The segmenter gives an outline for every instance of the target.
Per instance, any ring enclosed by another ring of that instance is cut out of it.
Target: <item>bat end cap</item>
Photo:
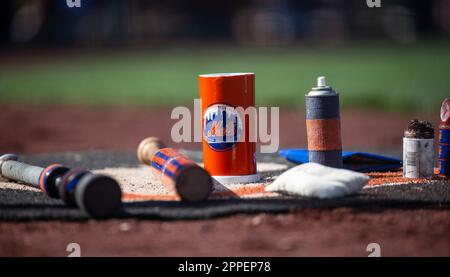
[[[180,197],[183,201],[190,202],[198,202],[203,201],[207,199],[211,191],[213,186],[213,182],[211,176],[207,172],[207,171],[200,167],[194,166],[183,171],[177,178],[177,190]]]
[[[80,208],[94,218],[101,219],[109,218],[115,216],[119,211],[122,204],[121,198],[122,194],[119,184],[112,178],[104,175],[89,174],[81,178],[80,182],[75,192],[75,198],[77,203]]]

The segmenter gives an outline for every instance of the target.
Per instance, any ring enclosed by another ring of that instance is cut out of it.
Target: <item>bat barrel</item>
[[[81,177],[77,183],[75,188],[70,192],[72,199],[74,199],[77,206],[94,218],[108,218],[114,216],[120,211],[122,204],[121,198],[122,194],[120,186],[117,181],[110,177],[105,175],[95,174],[89,172]],[[63,185],[68,189],[71,183]]]
[[[181,199],[188,202],[194,202],[206,200],[212,189],[212,179],[207,171],[196,164],[192,159],[172,148],[162,148],[153,155],[151,166],[154,176],[159,179],[172,190],[178,193]]]
[[[183,201],[194,202],[206,200],[212,189],[212,179],[209,173],[204,169],[197,165],[194,161],[177,150],[172,148],[165,148],[163,143],[158,139],[154,137],[150,137],[143,140],[138,146],[137,155],[141,163],[149,165],[151,168],[154,176],[170,189],[178,194]]]

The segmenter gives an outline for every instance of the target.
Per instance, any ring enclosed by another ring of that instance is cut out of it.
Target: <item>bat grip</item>
[[[39,188],[39,178],[44,169],[45,168],[30,165],[20,162],[11,160],[7,160],[2,162],[0,171],[2,176],[8,179],[22,182]]]

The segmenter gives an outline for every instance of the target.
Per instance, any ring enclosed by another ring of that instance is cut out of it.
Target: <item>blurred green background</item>
[[[316,76],[325,75],[329,84],[341,93],[341,102],[343,107],[360,107],[381,108],[389,110],[414,110],[435,111],[444,98],[450,96],[450,44],[446,42],[431,42],[405,46],[379,44],[317,50],[302,48],[265,49],[237,48],[180,49],[130,52],[115,52],[68,55],[65,59],[39,59],[33,62],[26,62],[4,65],[0,70],[0,101],[12,102],[66,103],[97,104],[174,105],[192,103],[192,99],[198,97],[197,75],[203,73],[226,72],[256,72],[256,98],[259,105],[275,106],[280,105],[293,107],[303,105],[304,96],[315,83]]]
[[[373,108],[394,111],[436,111],[444,98],[450,96],[450,1],[443,0],[425,1],[418,0],[404,1],[400,0],[384,1],[380,8],[369,8],[365,1],[355,0],[348,1],[240,0],[217,0],[213,6],[206,0],[189,1],[137,0],[101,0],[81,1],[80,7],[69,7],[65,1],[35,1],[5,0],[0,3],[0,102],[11,103],[173,106],[183,104],[190,105],[198,95],[197,75],[204,73],[235,72],[256,72],[256,100],[258,105],[272,106],[303,107],[304,96],[315,83],[318,76],[325,75],[329,84],[341,93],[341,105],[345,108]]]

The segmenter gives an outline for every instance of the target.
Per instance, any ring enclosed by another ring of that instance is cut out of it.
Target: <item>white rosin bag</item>
[[[266,191],[271,192],[281,192],[308,197],[313,197],[323,199],[340,197],[356,193],[361,190],[364,185],[368,182],[369,178],[367,175],[360,173],[344,169],[340,169],[329,167],[315,163],[306,163],[297,166],[283,173],[272,183],[265,188]]]

